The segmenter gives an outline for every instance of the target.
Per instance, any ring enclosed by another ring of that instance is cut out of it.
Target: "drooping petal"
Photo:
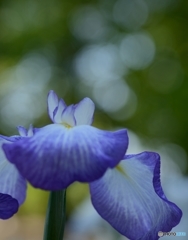
[[[5,194],[0,193],[0,219],[4,219],[4,220],[9,218],[13,216],[18,210],[19,206],[18,201],[10,196],[11,195]]]
[[[12,144],[4,144],[3,147],[9,160],[16,165],[18,169],[22,174],[33,186],[48,190],[59,190],[65,188],[74,181],[89,182],[98,179],[103,175],[107,168],[116,166],[123,157],[127,148],[128,143],[128,139],[126,130],[121,130],[114,132],[103,131],[90,126],[80,126],[68,129],[62,125],[56,124],[52,124],[43,128],[32,137],[23,139]]]
[[[11,195],[14,199],[15,198],[18,202],[20,206],[24,201],[26,196],[26,182],[25,180],[18,171],[16,167],[5,159],[4,161],[0,161],[0,193],[3,193]]]
[[[58,106],[57,111],[54,117],[54,123],[61,123],[62,121],[61,117],[64,109],[66,108],[66,105],[64,101],[62,100],[64,99],[60,99],[59,102]]]
[[[84,98],[83,100],[78,103],[75,107],[75,111],[74,115],[76,120],[76,125],[91,125],[93,120],[93,116],[95,108],[95,106],[92,100],[88,98]]]
[[[18,171],[16,167],[7,160],[5,155],[2,149],[2,144],[6,143],[13,144],[14,144],[15,140],[14,138],[10,137],[10,141],[6,140],[4,137],[0,136],[0,197],[0,218],[5,219],[10,217],[17,212],[19,205],[20,205],[24,202],[26,195],[26,182],[25,180]]]
[[[63,112],[61,118],[61,123],[65,125],[66,126],[71,127],[75,126],[76,120],[75,122],[74,111],[74,105],[69,105],[71,106],[66,107]]]
[[[90,184],[90,189],[92,202],[95,208],[102,217],[106,220],[119,232],[132,240],[155,240],[159,238],[158,233],[159,231],[168,232],[175,226],[178,224],[181,218],[182,214],[181,210],[173,203],[167,200],[166,196],[165,196],[160,183],[160,158],[158,154],[149,152],[144,152],[137,155],[129,155],[119,164],[117,168],[107,170],[104,176]]]
[[[48,109],[48,113],[51,120],[54,121],[53,117],[54,117],[53,115],[54,111],[58,105],[58,98],[56,94],[53,90],[50,90],[48,94],[47,101]]]

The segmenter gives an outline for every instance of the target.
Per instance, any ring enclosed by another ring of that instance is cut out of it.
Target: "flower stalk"
[[[49,199],[47,212],[46,217],[44,233],[44,237],[43,240],[63,240],[64,230],[66,218],[66,190],[62,190],[60,191],[54,191],[50,193]]]

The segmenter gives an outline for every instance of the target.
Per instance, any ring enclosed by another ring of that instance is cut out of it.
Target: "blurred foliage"
[[[46,211],[48,198],[49,194],[49,192],[40,190],[34,188],[28,184],[27,195],[27,204],[24,204],[20,207],[19,212],[20,215],[24,215],[26,213],[29,215],[35,215],[36,213],[41,215],[45,215]]]
[[[125,127],[131,130],[152,144],[155,138],[154,144],[174,143],[180,146],[187,152],[188,118],[187,110],[188,94],[188,33],[187,29],[188,17],[188,2],[184,0],[139,0],[100,0],[96,1],[82,0],[62,1],[38,0],[0,0],[0,110],[0,130],[3,135],[16,134],[15,127],[19,125],[28,126],[31,122],[38,127],[43,126],[50,123],[46,109],[46,96],[49,90],[53,89],[68,103],[76,102],[86,96],[91,97],[96,104],[96,109],[94,125],[104,129],[113,129]],[[28,206],[23,206],[22,210],[27,212],[36,210],[38,205],[34,196],[34,190],[29,188]],[[71,206],[75,206],[72,199],[80,200],[85,191],[73,187],[70,191],[70,198]],[[47,195],[35,192],[39,200],[41,195],[45,200]],[[40,205],[38,212],[44,213],[44,207]]]

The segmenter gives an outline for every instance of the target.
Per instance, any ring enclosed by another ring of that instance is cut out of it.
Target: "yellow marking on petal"
[[[66,126],[65,127],[69,129],[73,127],[72,126],[66,123],[62,123],[62,125]]]
[[[119,172],[126,176],[127,176],[127,175],[123,168],[119,165],[117,165],[116,168]]]

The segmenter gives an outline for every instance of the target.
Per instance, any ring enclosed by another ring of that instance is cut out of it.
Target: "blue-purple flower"
[[[151,152],[144,152],[136,155],[126,155],[119,165],[116,168],[107,170],[104,176],[90,184],[90,188],[91,198],[93,205],[99,214],[115,228],[118,232],[132,240],[155,240],[159,238],[158,233],[159,231],[168,232],[179,223],[182,216],[181,210],[173,203],[167,199],[162,189],[160,181],[160,157],[157,153]]]
[[[66,188],[74,181],[89,182],[99,179],[105,172],[109,168],[113,168],[118,164],[125,154],[128,144],[127,130],[120,130],[115,132],[103,131],[89,125],[93,122],[94,104],[89,98],[85,98],[77,104],[75,105],[66,106],[65,102],[61,99],[59,100],[56,94],[51,90],[48,95],[48,112],[51,119],[54,123],[41,128],[30,138],[21,139],[13,144],[4,144],[3,148],[9,161],[14,164],[23,176],[25,178],[35,187],[47,190],[58,190]]]
[[[93,120],[94,106],[93,102],[88,98],[84,98],[82,101],[75,105],[66,106],[65,102],[61,99],[59,100],[56,94],[50,90],[48,97],[48,112],[53,124],[48,125],[35,131],[32,137],[23,137],[12,143],[7,142],[3,144],[3,148],[9,161],[14,164],[20,172],[33,186],[47,190],[60,190],[66,188],[74,181],[89,182],[90,188],[91,198],[93,205],[100,215],[114,227],[119,232],[132,240],[154,240],[158,239],[158,231],[168,232],[179,223],[182,213],[180,209],[166,198],[162,189],[160,181],[160,158],[157,153],[149,152],[145,152],[135,155],[125,155],[128,144],[128,138],[126,130],[121,130],[114,132],[103,131],[90,126]],[[20,131],[25,134],[24,128],[20,128]]]
[[[0,219],[7,219],[11,217],[17,212],[20,205],[24,202],[26,195],[26,188],[27,186],[26,181],[21,174],[20,174],[15,165],[11,164],[7,159],[4,153],[0,147],[0,202]],[[3,144],[9,143],[7,144],[13,144],[23,138],[32,136],[34,131],[31,125],[28,131],[24,128],[20,126],[18,129],[20,136],[14,136],[8,137],[0,135],[0,146],[1,148]]]

